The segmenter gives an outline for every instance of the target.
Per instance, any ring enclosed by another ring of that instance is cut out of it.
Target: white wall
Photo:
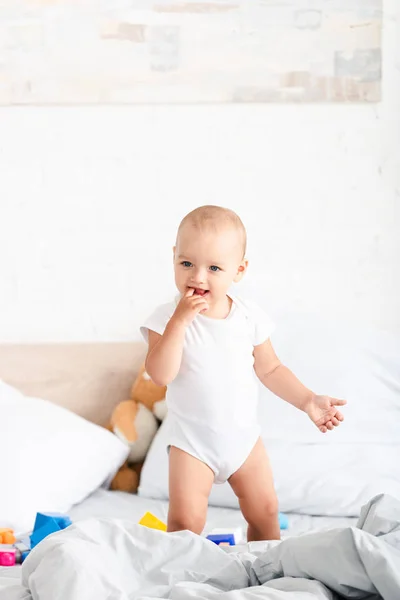
[[[222,106],[169,107],[7,108],[0,109],[0,342],[41,341],[115,340],[136,339],[139,322],[151,308],[174,294],[171,248],[179,219],[193,207],[206,203],[224,204],[238,211],[247,226],[250,240],[249,257],[252,263],[244,288],[263,301],[275,315],[284,310],[324,313],[400,331],[400,8],[397,0],[386,0],[384,28],[384,72],[383,101],[380,105]]]

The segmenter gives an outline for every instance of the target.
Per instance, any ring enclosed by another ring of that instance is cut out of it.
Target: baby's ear
[[[177,246],[173,246],[172,251],[173,249],[173,259],[175,262],[176,247]]]
[[[241,280],[247,270],[248,266],[248,261],[247,259],[243,259],[240,264],[238,268],[237,274],[234,279],[235,282],[237,282]]]

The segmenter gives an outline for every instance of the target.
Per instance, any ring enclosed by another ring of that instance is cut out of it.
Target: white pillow
[[[348,399],[348,406],[344,407],[345,420],[335,432],[321,434],[305,414],[272,395],[267,389],[260,386],[260,418],[263,439],[271,461],[281,511],[318,515],[358,516],[362,505],[375,494],[384,492],[400,497],[400,350],[400,338],[375,331],[352,331],[334,324],[319,322],[313,324],[302,317],[298,319],[286,320],[277,330],[272,341],[279,356],[304,382],[317,392]],[[141,475],[139,495],[158,498],[168,498],[168,460],[165,448],[166,422],[160,429],[149,451]],[[209,503],[220,506],[239,507],[229,484],[213,487]]]
[[[0,381],[0,480],[1,484],[0,505],[0,527],[11,527],[17,532],[26,532],[32,529],[36,512],[46,511],[67,513],[74,504],[78,503],[112,477],[128,456],[128,448],[114,435],[105,429],[91,423],[69,411],[42,399],[27,397],[14,388]]]

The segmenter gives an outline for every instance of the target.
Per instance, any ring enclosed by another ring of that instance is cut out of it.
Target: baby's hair
[[[210,229],[217,231],[224,227],[235,229],[240,237],[243,248],[243,258],[246,252],[247,239],[246,230],[239,216],[233,210],[222,207],[213,205],[205,205],[195,209],[186,215],[181,222],[178,229],[177,238],[185,225],[190,225],[198,230]]]

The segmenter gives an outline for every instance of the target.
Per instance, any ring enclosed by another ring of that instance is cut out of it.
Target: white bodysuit
[[[273,329],[272,321],[257,305],[249,301],[230,296],[232,300],[231,311],[225,319],[214,319],[199,314],[186,329],[181,366],[177,376],[168,386],[166,400],[169,414],[165,424],[168,428],[168,446],[178,447],[208,465],[215,474],[215,483],[224,483],[244,463],[257,441],[260,434],[257,416],[258,386],[254,368],[253,348],[268,339]],[[147,342],[149,329],[161,335],[176,308],[178,299],[157,308],[141,327],[142,334]]]

